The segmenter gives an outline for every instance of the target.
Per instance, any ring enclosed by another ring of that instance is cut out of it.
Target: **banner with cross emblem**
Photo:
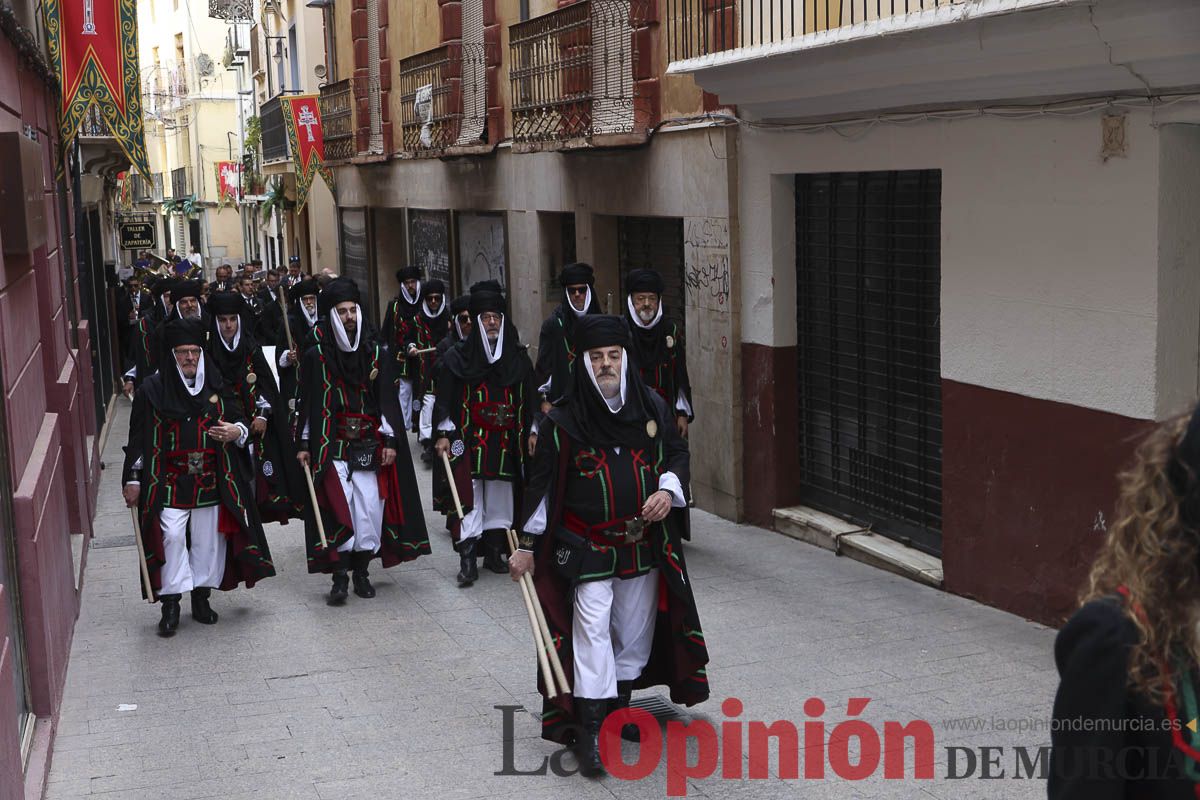
[[[90,107],[95,105],[107,131],[117,142],[137,172],[147,181],[151,178],[145,143],[139,64],[137,0],[44,0],[42,5],[50,60],[61,85],[60,136],[64,150],[76,135]]]
[[[241,200],[241,182],[242,162],[234,161],[218,161],[215,166],[218,190],[218,206],[235,203]]]
[[[280,99],[284,105],[283,114],[296,169],[296,183],[297,187],[296,210],[300,211],[304,206],[315,175],[319,173],[332,191],[334,187],[332,174],[324,162],[324,143],[318,95],[297,95]]]

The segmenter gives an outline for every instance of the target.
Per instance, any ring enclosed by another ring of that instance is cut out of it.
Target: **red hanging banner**
[[[218,189],[218,203],[235,202],[241,200],[241,177],[242,163],[237,161],[220,161],[215,164]]]
[[[333,191],[333,177],[324,162],[324,142],[318,95],[298,95],[282,98],[284,117],[296,171],[297,197],[297,211],[303,208],[316,173],[320,173]]]

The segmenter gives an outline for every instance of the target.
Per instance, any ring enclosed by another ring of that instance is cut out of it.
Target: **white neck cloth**
[[[241,318],[239,314],[238,319],[238,326],[231,343],[226,342],[223,335],[219,337],[224,347],[230,352],[235,351],[239,345],[241,333]]]
[[[440,316],[445,312],[448,305],[443,297],[443,300],[436,313],[430,311],[426,301],[422,301],[422,308],[425,315],[431,318],[436,318]]]
[[[504,319],[504,315],[501,315],[501,326],[497,338],[494,351],[491,343],[480,319],[476,316],[476,325],[484,345],[485,351],[489,364],[493,364],[501,357],[503,349],[505,328]]]
[[[570,294],[564,287],[564,292],[567,299],[567,305],[575,314],[578,317],[585,315],[591,306],[592,298],[592,287],[588,285],[582,310],[576,309],[572,303]]]
[[[626,381],[628,357],[623,347],[620,381],[620,390],[618,396],[611,398],[605,397],[599,385],[590,359],[585,351],[583,358],[589,377],[602,399],[604,399],[611,413],[619,412],[625,403],[627,381]]]
[[[184,385],[190,396],[196,396],[203,390],[205,379],[205,359],[202,351],[198,362],[196,376],[189,381],[184,375],[177,361],[175,365],[177,370]]]
[[[350,343],[346,331],[339,315],[335,309],[331,310],[330,319],[337,346],[343,352],[353,352],[357,350],[360,342],[363,326],[361,307],[356,303],[355,308],[357,323],[354,343]]]
[[[400,285],[400,292],[405,301],[410,304],[416,304],[420,298],[421,286],[421,282],[418,281],[416,290],[414,293],[410,294],[402,281]]]
[[[661,320],[663,316],[663,304],[660,295],[660,300],[657,313],[653,321],[647,324],[642,322],[635,309],[632,299],[632,295],[627,295],[627,304],[630,315],[636,325],[643,329],[648,330],[656,326]]]

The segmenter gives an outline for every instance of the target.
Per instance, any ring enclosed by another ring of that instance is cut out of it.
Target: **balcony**
[[[423,157],[480,152],[490,148],[483,140],[485,136],[487,101],[487,61],[484,47],[472,47],[459,44],[449,44],[402,60],[400,66],[402,156]]]
[[[248,23],[254,20],[252,0],[208,0],[208,17],[234,23]]]
[[[653,76],[634,73],[638,59],[636,30],[645,24],[648,8],[643,0],[585,0],[510,27],[510,72],[512,95],[514,152],[643,143],[653,122],[650,108],[656,99],[643,90],[643,80]]]
[[[190,189],[191,187],[191,169],[188,167],[179,167],[171,171],[171,187],[172,191],[171,196],[174,200],[181,200],[193,193]]]
[[[1005,103],[1028,104],[1081,97],[1142,96],[1163,89],[1175,90],[1200,84],[1200,40],[1190,33],[1200,29],[1200,4],[1188,0],[879,0],[668,0],[665,36],[672,74],[690,74],[702,88],[751,119],[788,121],[857,118],[895,110],[924,110]]]
[[[321,86],[320,91],[320,105],[324,143],[325,162],[348,161],[353,157],[354,153],[352,108],[353,104],[353,94],[351,90],[351,82],[349,79]]]
[[[289,144],[281,100],[283,95],[277,95],[263,104],[260,110],[261,141],[263,164],[289,159]]]
[[[117,173],[130,169],[130,163],[117,141],[112,135],[97,105],[93,104],[86,111],[79,128],[79,137],[81,164],[85,173],[114,177]]]

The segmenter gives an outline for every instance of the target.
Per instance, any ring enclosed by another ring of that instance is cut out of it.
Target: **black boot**
[[[373,555],[370,551],[358,551],[353,553],[353,577],[354,591],[357,596],[367,599],[374,598],[376,593],[369,579],[368,565]]]
[[[600,731],[608,710],[609,699],[592,699],[576,697],[574,701],[581,728],[576,746],[576,754],[581,774],[590,778],[600,777],[606,774],[599,753],[599,739]]]
[[[333,572],[332,581],[332,586],[328,596],[328,605],[337,606],[343,605],[348,597],[348,593],[349,577],[345,569],[338,569]]]
[[[164,637],[173,636],[178,627],[180,616],[180,608],[181,594],[160,594],[159,599],[162,606],[161,618],[158,627],[160,635]]]
[[[610,703],[612,711],[616,711],[629,708],[633,686],[633,681],[617,681],[617,698]],[[640,742],[640,729],[636,724],[628,723],[621,727],[621,739],[632,742]]]
[[[424,464],[432,464],[434,457],[432,441],[427,439],[422,442],[422,450],[421,459]]]
[[[206,587],[192,589],[191,595],[191,609],[193,618],[199,623],[207,625],[215,624],[218,620],[218,614],[211,607],[209,603],[211,589]]]
[[[460,571],[457,577],[459,587],[466,587],[472,585],[478,578],[478,568],[476,563],[478,538],[474,537],[465,540],[459,544],[460,564]]]
[[[484,566],[495,574],[509,574],[508,566],[502,554],[503,550],[498,539],[505,536],[505,530],[490,530],[483,533]]]

